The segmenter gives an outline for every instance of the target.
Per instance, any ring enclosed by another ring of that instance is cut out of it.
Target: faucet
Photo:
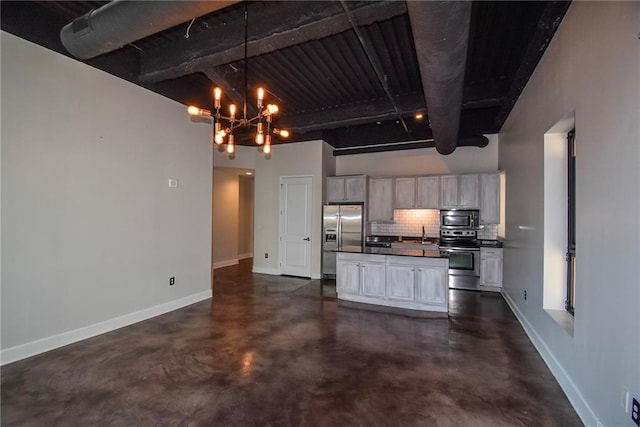
[[[422,243],[425,243],[426,241],[425,227],[423,225],[422,227]]]

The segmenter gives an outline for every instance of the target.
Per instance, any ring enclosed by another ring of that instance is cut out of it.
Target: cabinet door
[[[416,206],[415,200],[416,192],[415,185],[416,181],[415,178],[395,178],[395,200],[394,207],[397,209],[404,209],[402,208],[410,209]]]
[[[362,294],[367,296],[378,297],[385,297],[386,293],[385,287],[386,279],[385,275],[386,269],[384,264],[380,263],[361,262],[361,269]]]
[[[353,177],[344,177],[345,201],[350,202],[365,202],[365,176],[357,176]]]
[[[502,263],[502,249],[487,249],[481,248],[481,268],[480,272],[481,278],[481,285],[485,286],[502,287],[502,272],[503,268]]]
[[[393,203],[393,178],[372,178],[369,182],[369,189],[368,218],[369,221],[377,221],[388,222],[393,221],[394,217],[393,212],[394,208]]]
[[[336,177],[330,177],[326,179],[327,189],[327,203],[338,202],[343,202],[345,198],[345,182],[344,178]]]
[[[474,175],[459,175],[459,207],[464,208],[473,208],[477,209],[479,207],[478,198],[478,175],[472,174]]]
[[[447,271],[441,268],[418,267],[416,273],[417,300],[420,302],[437,305],[447,305],[447,294],[448,292],[446,278]]]
[[[337,267],[336,282],[337,293],[344,293],[358,295],[360,292],[360,263],[353,261],[340,261],[339,259]]]
[[[493,174],[480,174],[480,224],[500,224],[500,176],[497,172]]]
[[[453,208],[457,207],[458,203],[458,175],[446,175],[440,177],[440,201],[441,207],[448,208]]]
[[[391,299],[406,301],[413,301],[414,299],[415,267],[403,265],[388,264],[387,269],[387,296]]]
[[[418,208],[433,209],[438,209],[440,206],[439,200],[440,192],[440,180],[438,176],[431,177],[420,177],[416,178],[417,192],[417,202],[416,204]]]

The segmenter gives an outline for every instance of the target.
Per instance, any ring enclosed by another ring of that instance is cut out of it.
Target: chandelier
[[[222,90],[218,87],[213,88],[213,105],[215,112],[194,106],[188,106],[187,111],[192,116],[211,118],[213,127],[212,138],[215,144],[222,147],[226,144],[225,150],[231,159],[235,154],[235,130],[242,127],[248,128],[255,127],[256,129],[254,140],[256,144],[260,146],[265,156],[269,156],[271,152],[272,133],[283,138],[289,137],[289,132],[284,129],[272,128],[273,118],[279,111],[279,107],[275,104],[265,104],[265,89],[261,87],[257,89],[257,99],[256,103],[258,111],[256,116],[247,119],[247,95],[248,89],[247,56],[248,12],[248,3],[245,1],[244,25],[245,23],[244,46],[244,100],[242,118],[236,117],[237,107],[234,103],[229,105],[228,110],[229,116],[221,115],[221,108]]]

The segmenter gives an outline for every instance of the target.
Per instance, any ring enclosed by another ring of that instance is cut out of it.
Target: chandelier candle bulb
[[[221,107],[221,97],[222,93],[220,88],[219,87],[215,87],[214,90],[214,106],[217,110],[218,109]]]
[[[258,88],[257,95],[257,104],[258,108],[262,108],[263,106],[264,93],[264,89],[262,88]]]
[[[228,139],[228,143],[226,149],[226,150],[228,154],[233,154],[234,152],[234,139],[235,139],[233,134],[230,134]]]
[[[230,104],[229,108],[230,116],[230,120],[233,122],[235,120],[236,108],[235,104]]]
[[[221,130],[221,125],[220,121],[215,123],[214,132],[214,142],[219,145],[223,142],[223,137],[224,139],[225,132]]]
[[[258,122],[257,125],[257,131],[255,140],[256,144],[261,145],[264,143],[264,135],[263,124],[262,122]]]

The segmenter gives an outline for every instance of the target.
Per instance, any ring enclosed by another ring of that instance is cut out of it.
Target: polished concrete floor
[[[244,261],[241,265],[215,270],[214,298],[135,325],[2,367],[1,374],[1,420],[3,426],[97,425],[122,426],[191,425],[244,426],[581,426],[579,418],[500,295],[451,290],[451,306],[449,319],[423,319],[344,307],[335,298],[335,287],[320,281],[250,274],[250,266]]]

